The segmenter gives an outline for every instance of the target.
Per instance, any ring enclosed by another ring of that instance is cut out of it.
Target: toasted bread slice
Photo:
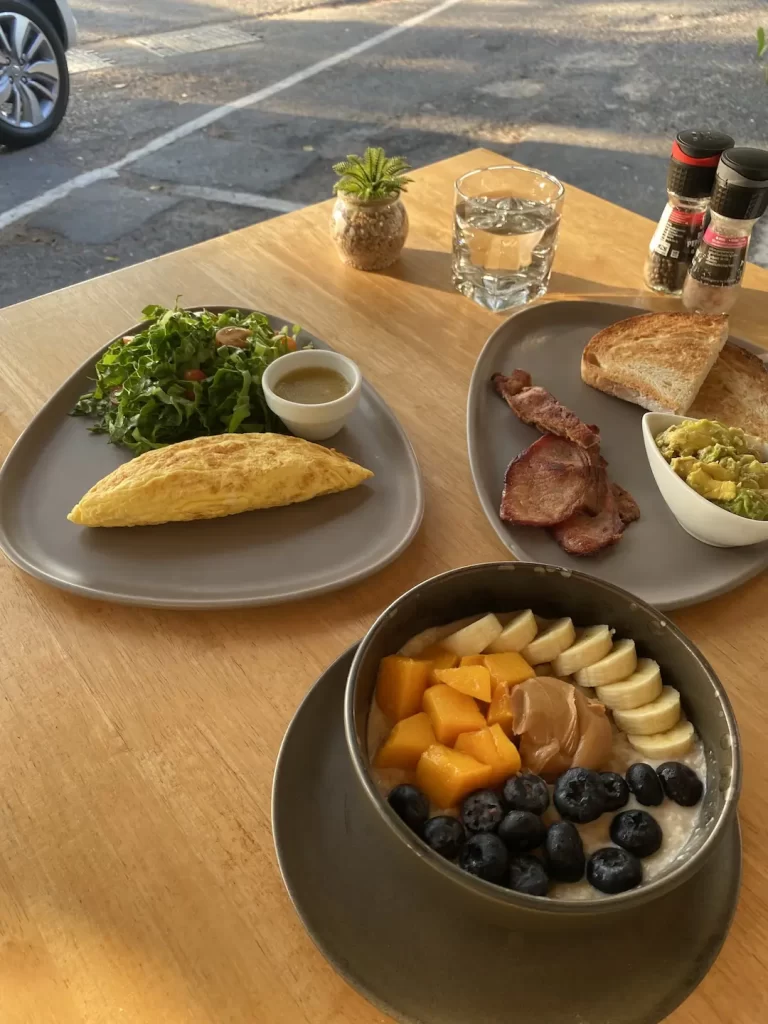
[[[758,356],[730,342],[724,348],[702,386],[688,414],[692,416],[717,420],[728,426],[739,427],[748,433],[768,442],[768,369]]]
[[[597,333],[588,343],[583,352],[581,366],[582,379],[592,387],[656,412],[686,413],[722,349],[728,334],[727,317],[674,312],[639,315],[620,321]]]

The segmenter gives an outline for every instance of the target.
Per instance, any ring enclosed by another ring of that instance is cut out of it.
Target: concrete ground
[[[53,139],[31,150],[0,154],[0,307],[244,226],[330,195],[333,161],[375,143],[419,166],[481,144],[554,173],[569,182],[655,219],[663,206],[666,165],[672,137],[681,126],[726,128],[741,144],[768,146],[768,87],[754,58],[754,30],[768,19],[765,0],[453,0],[169,0],[137,0],[129,6],[102,0],[74,0],[81,38],[71,56],[73,95],[67,119]],[[194,131],[190,122],[262,90],[264,95]],[[381,33],[437,8],[437,13],[381,41]],[[767,231],[753,246],[752,258],[768,267]],[[345,51],[370,41],[372,45],[349,56]],[[332,66],[312,70],[315,63],[330,59]]]

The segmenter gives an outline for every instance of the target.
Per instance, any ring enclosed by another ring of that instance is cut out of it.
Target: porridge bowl
[[[360,644],[350,670],[345,693],[345,732],[355,774],[374,810],[437,882],[493,907],[495,912],[522,911],[574,919],[636,907],[668,893],[700,870],[736,814],[741,777],[740,739],[728,697],[708,661],[668,618],[627,592],[585,574],[534,563],[500,562],[463,567],[422,582],[393,602],[378,618]]]

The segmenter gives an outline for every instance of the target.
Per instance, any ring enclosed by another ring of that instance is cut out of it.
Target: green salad
[[[143,309],[143,315],[151,324],[139,333],[113,342],[96,364],[95,388],[80,398],[71,414],[94,418],[91,432],[107,434],[110,442],[127,447],[137,454],[203,435],[242,432],[286,432],[280,420],[267,408],[261,384],[262,371],[275,359],[296,348],[297,327],[275,334],[266,316],[257,312],[245,316],[233,309],[223,313],[197,312],[153,305]]]

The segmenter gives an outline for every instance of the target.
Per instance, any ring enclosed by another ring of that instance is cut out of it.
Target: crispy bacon
[[[537,428],[542,432],[565,438],[586,449],[593,448],[599,449],[600,440],[598,428],[583,423],[576,414],[563,405],[545,389],[537,386],[526,386],[523,381],[532,379],[525,371],[516,370],[508,377],[501,374],[494,374],[491,379],[497,391],[517,416],[524,422]]]
[[[520,420],[539,429],[544,435],[510,463],[506,473],[500,513],[502,519],[514,524],[548,527],[562,548],[572,555],[591,555],[621,539],[625,527],[641,515],[633,496],[608,478],[606,461],[600,453],[600,428],[585,423],[544,388],[534,386],[527,371],[516,369],[510,375],[492,374],[493,387]]]

